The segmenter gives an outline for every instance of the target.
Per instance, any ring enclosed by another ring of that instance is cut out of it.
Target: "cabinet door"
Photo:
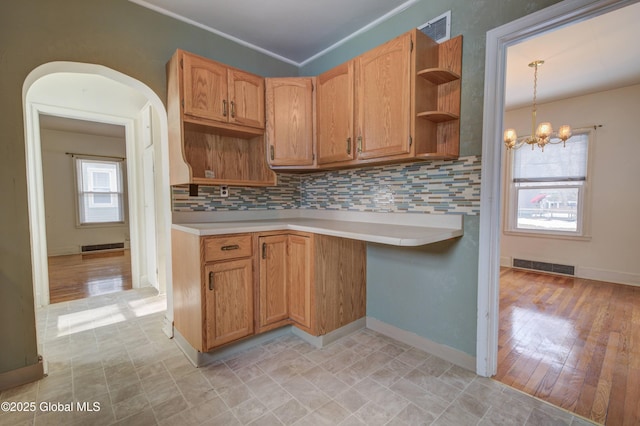
[[[276,322],[287,319],[289,316],[288,308],[287,285],[287,235],[274,235],[276,236],[259,237],[259,243],[261,251],[260,264],[259,315],[259,328]]]
[[[313,111],[312,78],[268,78],[266,82],[267,138],[269,163],[273,166],[296,166],[313,165],[314,161],[313,154]]]
[[[354,63],[350,61],[324,73],[317,77],[316,109],[317,131],[317,144],[318,164],[326,164],[354,160],[355,142],[353,134],[354,106]]]
[[[228,108],[227,101],[227,68],[220,64],[195,55],[184,53],[183,58],[184,111],[184,113],[192,116],[220,121],[227,121]]]
[[[264,78],[256,75],[233,69],[228,69],[229,110],[229,122],[241,125],[259,128],[264,128],[265,124],[265,114],[264,110],[265,98],[265,91]]]
[[[253,334],[253,293],[252,262],[251,258],[214,263],[205,265],[205,314],[206,344],[207,350],[238,339]]]
[[[312,258],[311,249],[311,238],[297,235],[289,235],[289,308],[290,318],[313,334],[312,325],[312,271],[311,262]]]
[[[406,154],[410,152],[410,144],[409,140],[411,119],[410,94],[411,77],[410,73],[411,57],[411,35],[407,33],[388,42],[356,58],[356,72],[357,78],[356,97],[357,101],[356,110],[357,123],[356,128],[358,159],[367,159]]]

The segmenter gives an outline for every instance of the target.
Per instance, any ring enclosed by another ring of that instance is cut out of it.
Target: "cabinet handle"
[[[232,101],[230,103],[230,113],[232,118],[235,118],[235,103],[236,102]]]
[[[362,136],[358,136],[357,141],[357,152],[360,153],[362,152],[362,143],[363,141]]]
[[[230,245],[226,246],[222,246],[221,249],[223,251],[225,251],[236,250],[240,248],[239,245]]]
[[[214,273],[215,272],[211,271],[209,273],[209,290],[212,291],[214,290]]]
[[[227,101],[225,100],[223,100],[223,116],[226,117],[227,115]]]
[[[274,146],[272,145],[270,145],[270,157],[271,161],[273,161],[275,156],[274,150]]]
[[[262,259],[266,259],[266,243],[263,242],[262,245]]]
[[[348,137],[346,141],[347,142],[346,149],[347,154],[350,155],[351,153],[351,137]]]

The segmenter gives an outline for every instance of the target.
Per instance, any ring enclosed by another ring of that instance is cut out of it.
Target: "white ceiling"
[[[603,15],[547,33],[508,48],[507,53],[506,94],[505,104],[506,110],[531,105],[533,94],[533,68],[527,67],[530,62],[540,59],[546,62],[538,69],[538,102],[545,102],[632,85],[640,82],[640,2]]]
[[[67,117],[48,115],[40,115],[40,128],[47,129],[112,137],[125,138],[124,126],[79,119],[88,113],[97,114],[103,117],[105,121],[111,121],[115,118],[122,118],[135,119],[148,101],[146,97],[139,92],[125,85],[99,75],[62,72],[48,75],[36,81],[31,87],[28,94],[28,101],[43,105],[51,105],[60,108]]]
[[[40,127],[43,129],[54,130],[72,133],[76,133],[109,137],[114,138],[125,139],[125,127],[121,125],[117,125],[63,117],[43,114],[39,116]]]
[[[325,50],[373,25],[394,15],[414,4],[417,0],[234,0],[221,1],[200,0],[129,0],[132,2],[198,26],[296,65],[301,65]]]

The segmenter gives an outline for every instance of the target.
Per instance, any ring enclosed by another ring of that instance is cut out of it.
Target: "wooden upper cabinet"
[[[317,141],[318,165],[349,161],[353,160],[355,151],[354,126],[354,61],[349,61],[324,73],[317,77],[316,111],[317,129]]]
[[[227,99],[227,68],[221,64],[202,58],[198,56],[184,53],[183,57],[184,81],[184,114],[219,121],[227,121],[225,103]]]
[[[171,185],[191,185],[275,186],[278,176],[268,167],[264,134],[264,79],[260,77],[178,49],[167,64],[167,115],[169,130],[169,176]]]
[[[409,154],[411,149],[410,135],[411,121],[411,48],[412,44],[411,33],[406,33],[356,58],[356,119],[357,159],[368,159]]]
[[[260,77],[190,53],[183,52],[182,57],[184,93],[184,114],[189,116],[263,129],[265,124],[264,109],[264,78]]]
[[[264,78],[249,73],[234,69],[228,69],[228,97],[229,101],[228,110],[229,122],[235,123],[240,125],[261,128],[265,128],[265,87]]]
[[[308,168],[314,164],[314,117],[313,78],[267,78],[266,83],[266,111],[267,115],[266,134],[268,149],[268,161],[271,166],[281,168],[295,168],[295,166],[304,166]]]

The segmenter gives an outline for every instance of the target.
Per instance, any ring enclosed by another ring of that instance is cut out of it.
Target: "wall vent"
[[[124,243],[108,243],[108,244],[86,245],[81,246],[81,252],[83,253],[99,251],[103,250],[124,249]]]
[[[515,259],[514,257],[512,265],[513,267],[547,272],[575,276],[575,267],[570,265],[554,264],[546,262],[532,261],[533,260]]]
[[[449,39],[450,37],[450,31],[451,11],[448,11],[443,14],[433,19],[418,27],[418,31],[419,30],[437,42],[440,43]]]

